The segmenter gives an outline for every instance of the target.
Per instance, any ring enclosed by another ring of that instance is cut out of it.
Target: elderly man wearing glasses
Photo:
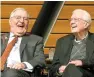
[[[50,77],[59,77],[57,76],[64,77],[94,77],[94,33],[91,33],[89,32],[91,24],[91,18],[90,14],[86,11],[81,9],[77,9],[73,11],[70,21],[70,25],[72,34],[66,36],[59,39],[58,40],[56,45],[55,54],[53,60],[52,66],[50,70]]]
[[[35,68],[36,67],[38,66],[43,67],[45,64],[45,60],[43,50],[43,41],[42,37],[36,36],[38,35],[30,34],[30,35],[26,33],[28,28],[29,20],[29,15],[25,9],[21,8],[17,8],[13,10],[10,16],[9,22],[10,24],[10,33],[3,36],[2,35],[3,39],[1,39],[1,55],[0,59],[1,61],[0,66],[1,64],[0,68],[2,72],[1,73],[2,77],[32,77],[31,74]],[[15,43],[10,46],[12,49],[8,48],[10,44],[12,41],[12,39],[13,41],[16,35],[17,39]],[[11,47],[11,46],[13,45],[13,47]],[[5,53],[7,54],[6,56]],[[5,52],[7,51],[7,53]],[[7,56],[7,59],[6,57]]]

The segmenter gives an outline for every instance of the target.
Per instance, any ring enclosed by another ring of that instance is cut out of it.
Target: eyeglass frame
[[[88,23],[89,22],[81,18],[72,18],[68,20],[70,21],[74,20],[76,22],[80,21],[81,20],[82,20]]]
[[[17,20],[21,20],[19,19],[23,18],[23,20],[28,20],[29,18],[30,17],[25,17],[17,16],[13,16],[9,18],[15,18]]]

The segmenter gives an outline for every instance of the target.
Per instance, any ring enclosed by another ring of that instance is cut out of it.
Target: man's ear
[[[84,26],[84,28],[88,28],[89,24],[89,23],[86,22]]]

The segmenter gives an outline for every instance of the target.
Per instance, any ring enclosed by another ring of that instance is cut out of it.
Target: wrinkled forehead
[[[11,15],[13,18],[13,16],[17,16],[28,17],[28,15],[27,11],[20,9],[19,10],[15,10]]]
[[[84,14],[82,11],[75,11],[74,13],[73,11],[71,18],[83,18]]]

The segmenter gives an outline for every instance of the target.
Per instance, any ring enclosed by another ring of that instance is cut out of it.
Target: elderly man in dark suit
[[[10,33],[3,36],[2,37],[3,39],[1,41],[1,56],[0,58],[3,63],[2,56],[3,54],[5,49],[10,42],[15,38],[15,36],[18,38],[16,42],[12,48],[8,56],[5,64],[4,65],[4,70],[3,68],[1,75],[2,73],[2,77],[32,77],[30,76],[31,72],[35,69],[35,67],[39,66],[42,67],[45,65],[45,60],[43,50],[43,41],[42,37],[40,37],[36,35],[31,34],[31,35],[26,34],[29,22],[29,15],[25,9],[21,8],[17,8],[13,10],[10,16],[9,22],[10,24]],[[0,67],[0,68],[1,69],[3,67]],[[2,65],[2,63],[0,64],[1,65]]]
[[[64,77],[94,77],[94,33],[90,33],[89,31],[91,24],[91,18],[90,14],[86,11],[81,9],[77,9],[73,11],[70,21],[70,23],[72,34],[66,36],[59,39],[58,40],[56,45],[56,49],[55,54],[53,60],[52,66],[50,72],[50,77],[59,77],[57,76]]]

